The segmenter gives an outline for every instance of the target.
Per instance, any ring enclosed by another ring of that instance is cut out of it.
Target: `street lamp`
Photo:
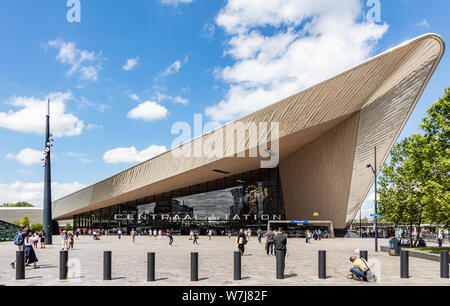
[[[378,252],[378,234],[377,215],[377,176],[376,150],[376,145],[374,148],[374,166],[370,165],[372,164],[367,164],[366,167],[371,169],[374,175],[375,198],[375,214],[374,218],[375,236],[375,252]]]
[[[47,109],[45,125],[45,150],[43,153],[43,158],[40,160],[44,163],[42,165],[44,168],[44,188],[43,211],[43,226],[45,233],[45,242],[48,246],[52,244],[52,237],[53,233],[52,220],[51,193],[51,170],[50,166],[51,158],[51,149],[53,140],[53,136],[50,132],[50,99],[47,102]]]

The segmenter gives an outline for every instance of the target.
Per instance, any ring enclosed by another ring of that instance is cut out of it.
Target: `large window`
[[[139,229],[164,229],[172,228],[176,232],[186,233],[193,228],[204,230],[208,228],[215,228],[219,233],[230,229],[234,231],[242,227],[264,227],[268,220],[281,220],[285,219],[283,200],[278,168],[272,169],[260,169],[171,191],[163,194],[154,195],[128,203],[113,206],[85,214],[76,218],[78,224],[88,224],[92,228],[121,228],[127,231],[133,227]]]

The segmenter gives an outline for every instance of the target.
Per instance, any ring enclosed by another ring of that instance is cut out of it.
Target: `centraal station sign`
[[[282,220],[281,215],[276,215],[262,214],[258,215],[248,214],[237,215],[239,214],[231,215],[224,214],[222,215],[207,215],[209,216],[195,214],[191,216],[190,214],[181,215],[177,214],[161,214],[129,213],[120,213],[118,214],[114,214],[113,218],[117,221],[123,221],[146,220],[156,220],[179,221],[184,221],[207,220],[225,220],[229,221],[256,220],[266,221],[273,220]]]

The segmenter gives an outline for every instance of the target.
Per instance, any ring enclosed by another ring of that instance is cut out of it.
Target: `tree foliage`
[[[21,219],[20,224],[23,227],[29,227],[30,225],[30,221],[28,217],[26,216],[25,216]]]
[[[427,111],[428,116],[424,118],[420,127],[424,134],[415,134],[405,138],[398,142],[391,151],[390,160],[382,167],[379,182],[379,208],[384,220],[392,222],[397,225],[405,224],[411,227],[426,222],[450,225],[450,184],[449,180],[450,166],[450,87],[444,96]]]
[[[23,201],[15,203],[5,203],[1,205],[0,206],[1,207],[34,207],[33,205],[27,202]]]
[[[38,232],[42,230],[43,228],[43,224],[37,223],[35,223],[30,226],[30,230],[33,232]]]

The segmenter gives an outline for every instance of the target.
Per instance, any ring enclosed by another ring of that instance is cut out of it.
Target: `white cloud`
[[[100,125],[94,124],[89,123],[86,128],[86,130],[90,130],[96,128],[101,128],[104,126]]]
[[[139,163],[145,161],[154,157],[168,150],[163,146],[152,145],[147,148],[141,151],[136,150],[134,146],[127,148],[123,147],[110,150],[106,152],[103,156],[103,160],[107,163],[115,163],[113,164],[122,163]]]
[[[173,63],[164,71],[163,75],[166,76],[176,73],[180,71],[182,65],[187,63],[188,61],[188,56],[185,56],[185,57],[182,63],[180,60],[177,60]]]
[[[30,170],[20,169],[19,172],[20,174],[27,175],[31,175],[35,172],[32,170]]]
[[[98,81],[98,73],[102,68],[101,61],[102,63],[101,52],[98,55],[94,52],[89,52],[85,50],[77,49],[74,42],[66,42],[58,39],[48,42],[48,46],[53,47],[59,49],[58,55],[56,57],[57,60],[62,63],[70,66],[70,70],[65,75],[70,76],[76,73],[80,73],[80,80]]]
[[[63,93],[59,92],[50,93],[43,100],[33,97],[21,97],[15,96],[5,103],[20,109],[16,111],[10,110],[7,112],[0,112],[0,127],[9,129],[20,132],[35,133],[42,135],[45,131],[45,122],[44,117],[47,111],[47,99],[50,99],[50,127],[52,134],[56,137],[80,135],[84,127],[84,123],[74,115],[65,112],[66,102],[74,99],[71,91]]]
[[[157,102],[166,100],[181,104],[186,105],[189,103],[189,99],[187,98],[183,98],[179,96],[172,96],[163,94],[158,92],[157,95],[157,100],[159,101]]]
[[[181,66],[181,62],[177,60],[169,66],[163,74],[163,75],[167,75],[165,76],[178,72],[180,70]]]
[[[105,104],[97,103],[93,103],[83,96],[79,99],[73,99],[79,104],[80,108],[82,107],[91,107],[96,109],[101,112],[103,112],[106,110],[111,108],[109,105]]]
[[[42,207],[43,201],[43,190],[44,186],[43,182],[31,183],[18,181],[13,183],[7,184],[0,184],[0,203],[15,203],[21,201],[26,201],[32,204],[37,207]],[[69,183],[64,183],[52,182],[52,200],[55,200],[70,194],[85,187],[85,185],[77,182]]]
[[[132,100],[139,101],[140,101],[140,99],[138,95],[134,93],[132,93],[131,95],[130,93],[130,97]]]
[[[135,119],[139,119],[147,121],[151,121],[165,118],[167,116],[168,110],[163,106],[155,102],[151,101],[147,101],[140,104],[135,108],[130,111],[127,115],[128,118]]]
[[[416,26],[422,27],[429,28],[431,27],[427,20],[425,19],[422,20],[422,21],[416,24]]]
[[[126,64],[122,66],[123,70],[128,71],[134,68],[138,63],[138,57],[134,58],[131,58],[127,60]]]
[[[14,159],[23,164],[28,166],[30,165],[37,164],[41,163],[41,158],[43,158],[43,152],[29,148],[26,148],[21,150],[18,154],[14,155],[13,153],[8,153],[6,157],[8,159]]]
[[[193,2],[195,0],[161,0],[159,1],[163,4],[176,6],[181,3],[182,4],[188,4]]]
[[[225,98],[217,104],[205,109],[205,113],[216,121],[231,120],[271,104],[330,77],[368,58],[371,54],[377,41],[388,29],[387,25],[381,25],[359,20],[363,12],[360,0],[344,0],[340,1],[330,0],[273,0],[269,1],[251,0],[229,0],[227,4],[216,17],[217,24],[223,28],[230,37],[225,54],[230,56],[236,61],[233,65],[215,69],[216,76],[227,82],[230,86]]]

